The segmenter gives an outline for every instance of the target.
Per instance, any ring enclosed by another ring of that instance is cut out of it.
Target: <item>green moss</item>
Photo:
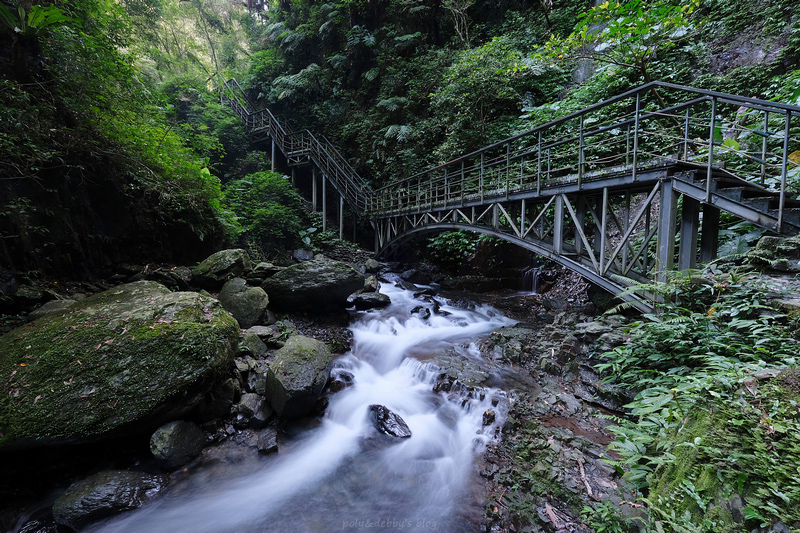
[[[0,379],[4,381],[6,391],[0,402],[0,446],[19,440],[46,440],[101,435],[125,423],[136,421],[171,398],[187,394],[195,384],[227,368],[238,338],[238,327],[232,317],[221,310],[215,300],[192,293],[171,293],[148,284],[121,291],[109,291],[83,301],[75,311],[61,316],[49,316],[33,324],[19,328],[0,338]]]

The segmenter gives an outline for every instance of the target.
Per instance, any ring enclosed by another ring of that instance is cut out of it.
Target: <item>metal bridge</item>
[[[327,140],[305,132],[294,132],[267,110],[256,111],[234,80],[223,85],[221,95],[239,114],[254,137],[271,140],[274,165],[276,148],[281,150],[289,165],[312,164],[315,208],[318,169],[324,189],[328,181],[339,195],[340,229],[343,203],[347,202],[356,213],[369,218],[374,229],[376,252],[386,258],[410,240],[425,234],[460,229],[480,232],[504,239],[564,265],[614,294],[636,283],[664,279],[666,270],[687,269],[717,257],[720,216],[732,216],[782,235],[800,231],[800,202],[793,197],[800,184],[800,107],[660,82],[653,82],[381,188],[372,190]],[[648,303],[630,296],[643,311],[649,309]],[[323,213],[328,212],[323,191]]]

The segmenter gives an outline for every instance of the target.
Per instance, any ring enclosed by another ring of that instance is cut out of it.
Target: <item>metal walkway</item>
[[[294,132],[267,110],[255,111],[234,80],[221,86],[223,98],[235,108],[254,137],[271,139],[274,163],[276,146],[291,165],[312,164],[339,194],[340,207],[345,201],[358,213],[369,218],[375,230],[376,252],[387,257],[410,240],[429,233],[460,229],[480,232],[502,238],[566,266],[614,294],[635,283],[663,279],[666,270],[691,268],[716,257],[720,216],[732,216],[783,235],[800,231],[800,203],[786,192],[800,186],[800,107],[663,83],[651,83],[377,190],[372,190],[325,138],[320,139],[307,132]],[[650,308],[643,300],[637,304],[643,310]]]

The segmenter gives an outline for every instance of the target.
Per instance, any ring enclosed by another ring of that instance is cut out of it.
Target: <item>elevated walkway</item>
[[[720,216],[732,216],[779,234],[794,234],[800,230],[800,203],[788,191],[797,190],[800,180],[800,107],[658,82],[651,83],[373,191],[329,142],[306,131],[297,133],[267,110],[255,111],[234,79],[222,85],[221,95],[237,112],[254,138],[271,140],[273,156],[279,148],[290,165],[310,165],[321,172],[323,188],[329,181],[341,200],[370,221],[375,231],[375,251],[387,258],[415,237],[460,228],[496,236],[560,263],[615,294],[635,283],[663,279],[667,270],[688,268],[717,257]],[[631,296],[642,310],[650,309],[646,300]]]

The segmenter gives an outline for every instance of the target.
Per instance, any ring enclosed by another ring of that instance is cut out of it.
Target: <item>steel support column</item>
[[[699,218],[700,202],[684,195],[681,216],[680,237],[678,259],[678,270],[684,270],[696,267]]]
[[[672,180],[666,180],[661,183],[660,202],[658,217],[657,240],[657,251],[656,280],[661,281],[666,281],[666,271],[673,270],[676,229],[677,193],[674,192]]]
[[[700,262],[706,262],[710,261],[717,257],[719,233],[720,210],[715,206],[708,204],[704,204],[702,211],[701,243],[700,250]]]

